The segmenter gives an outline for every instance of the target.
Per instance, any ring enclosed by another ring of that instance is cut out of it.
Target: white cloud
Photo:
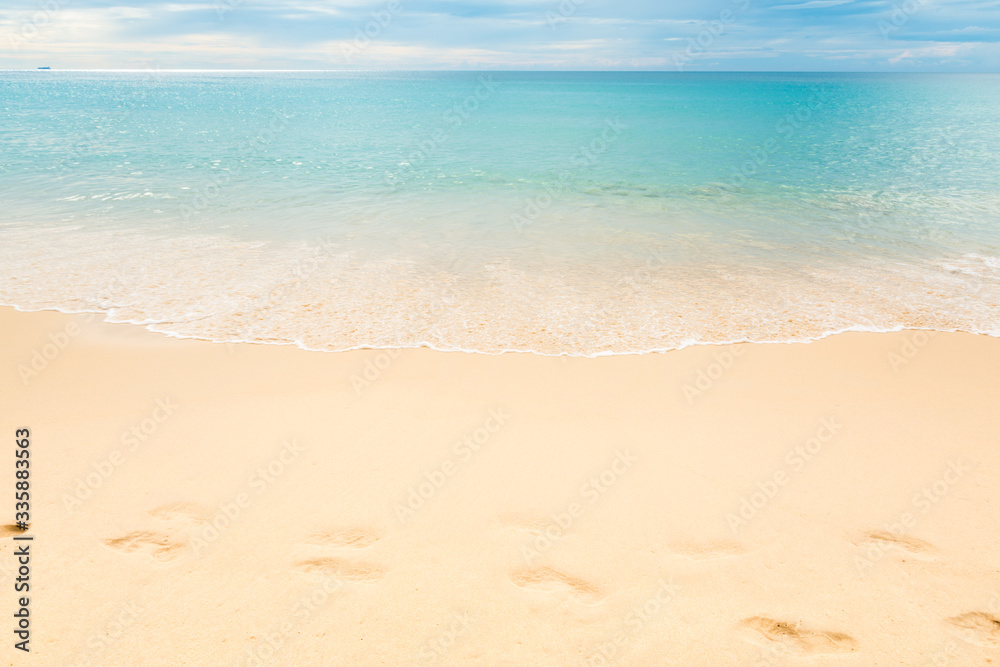
[[[772,9],[808,9],[829,7],[847,4],[855,0],[811,0],[811,1],[799,4],[773,6]]]
[[[952,57],[956,55],[963,46],[962,44],[950,44],[948,45],[941,45],[912,49],[908,49],[896,56],[889,59],[889,63],[895,65],[906,60],[916,60],[931,57]]]

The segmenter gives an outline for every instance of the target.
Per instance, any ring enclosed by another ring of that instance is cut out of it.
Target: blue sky
[[[1000,0],[492,0],[478,3],[451,0],[178,0],[146,2],[134,0],[5,0],[0,12],[0,68],[49,65],[55,68],[478,69],[660,70],[1000,71]]]

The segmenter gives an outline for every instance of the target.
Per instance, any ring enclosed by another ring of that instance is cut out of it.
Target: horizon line
[[[674,69],[487,69],[477,68],[455,69],[450,68],[412,69],[393,68],[351,69],[316,68],[306,69],[262,68],[137,68],[54,68],[50,66],[0,68],[0,72],[26,72],[49,71],[74,72],[132,72],[147,73],[151,71],[162,72],[326,72],[349,73],[384,72],[470,72],[537,73],[622,73],[729,74],[943,74],[1000,74],[1000,71],[945,71],[911,70],[906,71],[892,70],[690,70],[682,71]]]

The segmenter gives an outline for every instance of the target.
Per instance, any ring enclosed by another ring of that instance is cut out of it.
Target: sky
[[[478,2],[444,0],[173,0],[166,2],[131,0],[4,0],[0,10],[0,69],[50,66],[56,69],[418,69],[749,71],[909,71],[1000,72],[1000,0],[493,0]]]

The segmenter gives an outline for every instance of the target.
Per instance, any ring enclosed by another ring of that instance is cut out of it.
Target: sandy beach
[[[836,335],[810,344],[699,346],[662,354],[582,358],[402,351],[310,352],[290,347],[179,340],[84,315],[1,310],[0,433],[8,439],[5,489],[13,481],[15,429],[31,430],[31,663],[42,665],[977,665],[1000,661],[1000,418],[1000,340],[965,334],[916,332]],[[14,528],[6,525],[0,547],[3,610],[15,609]],[[26,664],[7,631],[4,664]]]

